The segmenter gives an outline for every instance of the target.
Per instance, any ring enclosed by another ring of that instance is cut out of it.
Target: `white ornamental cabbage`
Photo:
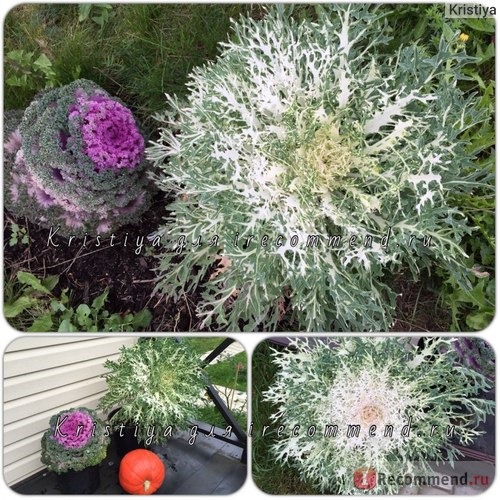
[[[187,344],[177,341],[174,337],[167,338],[152,337],[140,339],[131,346],[122,346],[118,359],[114,360],[108,359],[104,365],[107,371],[102,377],[106,380],[107,390],[99,401],[99,409],[106,412],[118,409],[110,419],[110,423],[116,431],[122,424],[136,426],[137,440],[149,446],[151,443],[164,444],[169,436],[169,427],[176,431],[188,428],[191,421],[197,411],[197,404],[203,399],[206,383],[206,376],[201,368],[200,359]]]
[[[459,48],[458,39],[446,44],[443,38],[436,54],[430,55],[417,45],[400,48],[396,53],[386,54],[388,35],[381,11],[375,5],[320,6],[317,22],[295,20],[286,7],[273,7],[263,20],[244,18],[233,24],[234,35],[222,47],[218,59],[192,71],[186,102],[170,97],[158,140],[147,153],[162,171],[156,179],[160,187],[176,196],[165,224],[158,232],[167,247],[160,260],[158,289],[177,300],[198,287],[202,292],[197,304],[199,327],[251,331],[273,331],[285,316],[287,329],[315,331],[387,330],[393,322],[396,293],[388,286],[396,271],[409,268],[416,280],[422,270],[438,264],[452,272],[463,287],[468,285],[460,239],[471,230],[463,214],[448,201],[453,194],[468,193],[485,183],[485,174],[475,169],[460,134],[487,118],[477,110],[477,96],[466,96],[457,86],[461,66],[470,60]]]
[[[346,494],[375,493],[397,493],[402,484],[389,484],[379,481],[373,489],[362,491],[354,483],[356,470],[375,471],[381,477],[401,477],[431,473],[432,461],[453,461],[461,455],[455,444],[468,446],[483,432],[477,425],[494,412],[494,402],[484,399],[484,391],[491,390],[491,384],[485,376],[468,367],[460,365],[453,338],[426,339],[421,350],[401,338],[363,338],[339,339],[335,345],[298,339],[291,341],[289,349],[283,352],[273,350],[273,360],[278,370],[271,386],[263,394],[263,400],[274,405],[271,427],[275,430],[282,426],[281,436],[268,444],[276,460],[295,469],[302,480],[306,480],[324,493]]]

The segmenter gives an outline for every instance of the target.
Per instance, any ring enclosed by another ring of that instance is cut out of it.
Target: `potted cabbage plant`
[[[107,360],[104,365],[109,371],[103,375],[109,388],[99,402],[99,409],[109,413],[109,422],[115,432],[118,453],[121,457],[133,449],[154,444],[163,445],[175,430],[186,428],[196,412],[196,405],[202,396],[205,388],[205,378],[199,357],[184,343],[174,338],[141,338],[131,346],[122,346],[118,360]]]
[[[58,474],[61,492],[67,494],[86,494],[93,493],[100,485],[99,465],[106,456],[108,445],[110,441],[104,422],[98,418],[96,411],[84,407],[80,407],[62,411],[52,416],[49,423],[49,429],[43,434],[41,442],[42,450],[41,460],[49,470]]]

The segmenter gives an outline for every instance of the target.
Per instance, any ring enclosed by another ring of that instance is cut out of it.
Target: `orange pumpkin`
[[[165,469],[163,463],[155,453],[144,449],[136,449],[126,454],[120,462],[119,471],[119,482],[122,488],[129,494],[147,495],[155,493],[163,483],[165,476]]]

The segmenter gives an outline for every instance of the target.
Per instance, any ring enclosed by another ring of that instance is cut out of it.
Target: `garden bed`
[[[185,296],[183,300],[175,303],[154,292],[158,261],[154,256],[155,249],[148,246],[146,237],[155,231],[166,214],[164,193],[157,193],[149,210],[143,214],[138,224],[126,226],[116,232],[113,248],[109,238],[96,248],[96,238],[88,238],[83,248],[83,239],[75,239],[68,245],[69,239],[57,235],[51,235],[50,229],[42,228],[23,218],[17,218],[6,210],[4,220],[4,261],[6,293],[5,300],[9,300],[9,287],[18,271],[28,271],[41,278],[51,275],[59,275],[59,283],[52,293],[58,297],[63,289],[69,289],[71,304],[89,304],[107,289],[109,292],[106,305],[108,311],[123,315],[146,308],[152,312],[152,320],[146,331],[159,332],[208,331],[200,328],[200,321],[196,316],[195,310],[198,297],[196,292]],[[425,283],[415,283],[408,276],[399,275],[394,286],[398,292],[396,321],[391,331],[439,332],[449,330],[450,318],[447,309],[439,306],[437,293],[427,289]],[[16,244],[10,245],[13,224],[25,229],[30,242],[22,243],[21,236]],[[137,237],[144,237],[144,247],[139,255],[135,254]],[[127,246],[122,246],[128,233]],[[282,330],[288,331],[285,321]]]
[[[107,289],[109,292],[106,304],[107,310],[125,315],[129,312],[136,312],[144,308],[154,310],[153,318],[148,330],[177,332],[195,329],[196,319],[192,311],[192,304],[196,297],[187,297],[183,303],[175,304],[163,300],[161,295],[154,294],[156,259],[145,249],[137,256],[135,242],[124,248],[123,244],[126,234],[145,237],[156,229],[165,212],[164,194],[157,194],[151,207],[142,217],[137,225],[124,227],[116,232],[115,246],[111,247],[109,238],[100,248],[95,247],[96,239],[87,239],[87,248],[83,248],[83,239],[76,239],[68,246],[68,239],[55,234],[49,243],[50,230],[35,225],[24,219],[18,220],[7,212],[5,217],[4,238],[4,264],[7,275],[6,286],[19,270],[28,271],[37,276],[43,278],[49,275],[59,275],[59,284],[53,292],[56,297],[65,289],[69,289],[71,303],[78,305],[82,303],[89,304]],[[26,228],[30,243],[9,246],[12,222]],[[6,301],[10,298],[6,295]]]
[[[169,260],[171,249],[152,248],[147,237],[163,226],[166,216],[181,218],[169,220],[172,239],[191,220],[198,233],[206,233],[203,223],[209,225],[220,207],[229,206],[221,229],[236,233],[259,211],[245,202],[236,208],[238,187],[213,191],[209,205],[201,187],[189,173],[198,162],[196,146],[178,165],[178,158],[161,153],[175,137],[183,138],[180,122],[171,130],[158,128],[154,115],[168,108],[165,92],[183,99],[193,90],[187,87],[191,71],[220,56],[215,66],[224,69],[223,43],[231,36],[231,20],[247,15],[250,28],[256,32],[266,22],[266,10],[256,5],[86,5],[22,5],[11,10],[5,20],[6,80],[4,110],[24,110],[41,91],[65,86],[78,79],[92,80],[106,92],[121,99],[134,114],[147,142],[163,137],[146,155],[154,160],[158,188],[176,177],[174,189],[165,193],[152,192],[153,202],[136,223],[125,226],[100,241],[92,233],[87,239],[62,237],[6,210],[4,220],[5,301],[14,327],[25,332],[42,315],[32,331],[138,331],[169,332],[229,330],[274,331],[357,331],[440,332],[454,330],[480,330],[488,324],[494,314],[494,222],[493,159],[494,132],[490,118],[493,112],[494,27],[488,18],[475,24],[466,20],[446,21],[441,6],[382,6],[379,11],[391,27],[389,38],[377,41],[379,54],[394,53],[401,46],[419,43],[423,52],[433,54],[439,49],[441,35],[450,48],[448,66],[457,71],[457,85],[451,86],[466,98],[479,93],[476,104],[484,119],[477,127],[456,132],[469,142],[470,170],[457,168],[457,180],[447,179],[440,209],[429,191],[423,196],[411,180],[427,178],[415,157],[391,164],[389,151],[379,158],[381,165],[363,172],[369,177],[352,191],[326,178],[334,207],[351,204],[342,217],[318,216],[318,233],[354,216],[347,226],[372,231],[372,220],[385,219],[381,226],[413,228],[401,230],[399,246],[415,227],[422,240],[430,229],[441,239],[440,248],[398,254],[359,257],[334,255],[333,265],[320,252],[309,249],[303,262],[313,286],[304,286],[299,268],[285,272],[277,268],[293,265],[290,254],[284,260],[262,252],[249,266],[239,248],[235,254],[230,238],[220,247],[186,258],[187,253]],[[405,163],[416,166],[391,176],[404,181],[393,189],[370,189],[358,200],[352,193],[377,183],[370,176],[380,168],[397,170]],[[332,130],[310,129],[314,142],[329,137],[342,152],[351,138],[334,106],[330,118],[339,122]],[[350,95],[349,112],[354,123],[373,122],[374,118],[357,112],[366,106],[354,102],[358,94],[368,101],[381,90],[366,91],[372,83],[350,81],[361,87]],[[289,18],[310,21],[326,15],[309,5],[297,6]],[[447,263],[455,263],[456,255],[442,255],[443,250],[455,252],[447,235],[451,233],[468,259],[447,270]],[[461,78],[458,52],[477,57],[462,68],[468,78]],[[55,286],[42,298],[38,281],[50,277]],[[318,57],[318,65],[339,63],[324,50]],[[290,218],[288,202],[283,202],[276,214],[286,222]],[[396,211],[393,202],[387,194],[401,190],[405,192]],[[420,227],[421,203],[428,209],[428,227]],[[271,236],[280,229],[273,218],[266,219]],[[39,287],[27,297],[23,293],[27,280]],[[246,221],[231,220],[232,214],[249,210]],[[243,164],[233,174],[228,171],[223,183],[230,186]],[[374,145],[373,132],[362,138],[369,151]],[[263,263],[258,284],[254,287],[253,270]],[[314,170],[314,161],[305,148],[303,160]],[[181,189],[199,194],[195,204]],[[179,288],[186,290],[175,303],[171,297]],[[349,176],[351,183],[367,165],[360,160],[360,171]],[[59,313],[73,307],[74,319]],[[238,71],[236,59],[224,71]],[[318,185],[312,191],[313,198],[326,187]],[[460,228],[459,218],[476,231]],[[249,267],[250,273],[242,276],[235,270]],[[168,214],[166,205],[180,200]],[[214,202],[218,192],[229,197]],[[439,126],[423,135],[437,135]],[[398,155],[411,151],[411,147],[402,147]],[[87,316],[99,317],[91,326]],[[303,77],[310,78],[314,71],[306,70]],[[401,92],[406,84],[387,92]],[[455,185],[473,186],[455,191]],[[154,290],[159,283],[165,296]],[[209,138],[207,148],[218,142]],[[207,314],[205,327],[200,314]],[[325,101],[337,99],[334,92]],[[207,221],[195,218],[205,213]],[[101,308],[95,313],[94,300]],[[421,70],[427,71],[424,57]],[[318,204],[309,199],[309,208]],[[228,294],[220,303],[219,294]],[[366,107],[377,108],[378,101]]]

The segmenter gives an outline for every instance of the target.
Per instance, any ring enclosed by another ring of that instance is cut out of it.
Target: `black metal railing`
[[[232,412],[228,407],[220,396],[218,392],[212,384],[207,384],[206,389],[208,395],[225,421],[231,428],[232,433],[228,436],[220,429],[213,430],[213,427],[203,422],[194,422],[198,427],[198,432],[206,435],[211,434],[215,438],[234,445],[242,449],[241,462],[246,464],[247,458],[247,437],[246,433],[242,428]],[[236,340],[230,338],[226,338],[211,352],[202,360],[202,367],[206,367]]]

